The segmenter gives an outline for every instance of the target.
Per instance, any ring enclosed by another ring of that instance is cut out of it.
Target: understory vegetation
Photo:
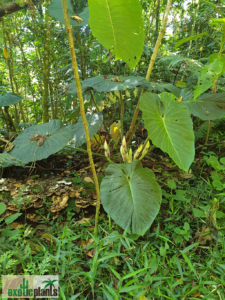
[[[0,195],[0,275],[57,275],[58,299],[66,300],[179,299],[214,299],[225,300],[225,74],[225,0],[198,1],[146,0],[2,0],[0,4]],[[15,299],[16,294],[5,294],[6,285],[3,276],[0,280],[1,299]],[[45,277],[45,284],[40,299],[55,299],[44,293],[47,287],[55,287],[52,279]]]

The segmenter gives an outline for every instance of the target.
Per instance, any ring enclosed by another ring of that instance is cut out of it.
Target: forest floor
[[[101,206],[98,237],[94,236],[96,196],[92,175],[87,155],[78,153],[72,154],[63,152],[58,155],[52,155],[48,159],[31,164],[27,168],[13,167],[5,169],[0,184],[0,202],[7,204],[7,210],[2,216],[0,244],[0,263],[2,275],[16,274],[37,275],[59,275],[60,283],[60,299],[186,299],[225,299],[225,217],[225,193],[223,193],[224,170],[215,169],[215,164],[210,164],[212,156],[218,157],[218,161],[225,156],[225,148],[198,148],[195,160],[188,173],[181,171],[164,152],[156,148],[142,160],[143,166],[154,171],[157,180],[163,191],[163,198],[160,211],[150,229],[141,237],[126,233],[112,221]],[[108,162],[102,157],[94,157],[99,183],[103,179]],[[215,212],[217,224],[207,228],[209,213],[214,197],[220,201],[219,210]]]

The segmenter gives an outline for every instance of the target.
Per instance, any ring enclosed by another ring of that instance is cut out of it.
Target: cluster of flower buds
[[[126,141],[125,137],[123,137],[122,144],[120,148],[120,151],[124,162],[127,163],[131,163],[132,161],[132,149],[127,149]],[[144,148],[142,144],[139,146],[134,155],[133,160],[139,159],[140,161],[146,155],[149,149],[150,145],[149,140],[148,140]],[[110,151],[106,139],[104,143],[105,155],[106,157],[111,163],[110,158]],[[141,158],[140,156],[141,154]]]
[[[120,151],[124,162],[129,163],[133,162],[132,161],[132,149],[127,149],[126,144],[126,140],[124,136],[123,139],[122,144],[120,150]],[[145,146],[144,149],[142,144],[139,146],[134,155],[133,160],[139,159],[140,160],[146,155],[149,149],[150,145],[149,141],[148,141]],[[142,153],[141,157],[139,157],[141,153]]]

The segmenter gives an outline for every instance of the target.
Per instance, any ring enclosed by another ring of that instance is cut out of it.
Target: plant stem
[[[166,29],[167,21],[170,10],[172,4],[172,0],[167,0],[167,4],[164,17],[159,35],[152,55],[151,58],[146,76],[146,80],[149,81],[152,71],[157,55],[160,44]],[[127,146],[129,145],[128,141],[129,141],[132,139],[133,131],[140,108],[140,97],[139,99],[134,114],[129,131],[127,137]],[[144,91],[143,89],[141,95],[145,92]]]
[[[96,102],[95,99],[93,92],[94,91],[90,91],[91,95],[91,98],[96,108],[97,112],[99,112],[99,110]],[[108,126],[107,126],[105,121],[103,118],[103,123],[106,131],[109,136],[111,136],[111,135],[109,131]]]
[[[123,102],[122,92],[120,90],[120,121],[121,125],[120,123],[121,129],[121,142],[123,138],[123,117],[124,113]]]
[[[133,130],[133,133],[135,133],[137,129],[141,122],[142,118],[140,118],[138,122],[136,124]],[[127,143],[127,145],[129,145],[132,139],[132,135],[134,134],[132,134],[129,139]]]
[[[205,146],[208,142],[210,127],[210,120],[208,120],[207,127],[207,132],[205,142],[204,144]],[[217,81],[219,76],[217,75],[212,88],[212,93],[214,93],[215,95],[216,91],[216,87]],[[220,52],[219,55],[220,57]]]
[[[91,144],[90,140],[89,133],[86,116],[85,113],[84,104],[81,86],[79,77],[78,68],[75,51],[74,47],[74,43],[71,28],[71,26],[69,22],[68,9],[67,4],[67,0],[62,0],[63,9],[65,22],[68,38],[71,55],[72,63],[77,90],[80,107],[80,112],[82,119],[85,131],[85,135],[87,143],[87,149],[90,163],[93,175],[97,197],[96,211],[95,220],[95,227],[94,232],[97,237],[98,231],[98,223],[100,207],[100,193],[98,180],[95,168],[91,150]]]
[[[45,123],[49,122],[49,114],[48,110],[49,98],[49,87],[50,67],[50,16],[46,8],[45,15],[45,19],[44,38],[44,46],[43,65],[43,97],[42,101],[43,109],[43,123]],[[47,0],[46,3],[47,8],[51,1]]]
[[[210,128],[210,120],[208,120],[207,125],[207,130],[206,137],[205,141],[204,146],[208,143],[209,134]]]
[[[70,146],[66,146],[66,148],[68,148],[78,151],[86,153],[88,153],[88,151],[84,149],[76,148]],[[96,156],[100,156],[106,158],[105,155],[104,155],[97,153],[92,153],[92,155]]]
[[[219,142],[208,144],[201,145],[195,148],[195,150],[197,150],[204,147],[209,146],[211,146],[209,147],[221,144],[225,144],[225,141],[220,141],[222,142]]]

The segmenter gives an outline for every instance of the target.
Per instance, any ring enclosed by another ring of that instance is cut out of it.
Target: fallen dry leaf
[[[23,184],[15,184],[13,185],[19,188],[25,185]]]
[[[94,184],[93,180],[89,177],[85,177],[84,180],[86,182],[88,182]]]
[[[42,252],[43,251],[42,247],[38,244],[35,243],[31,241],[29,242],[28,243],[28,244],[32,250],[39,252]]]
[[[49,241],[55,243],[53,244],[57,244],[56,240],[50,235],[46,233],[47,234],[43,234],[42,237],[43,238]]]
[[[34,180],[29,180],[25,183],[28,184],[30,184],[34,182]]]
[[[200,231],[198,230],[195,235],[195,238],[199,238],[199,240],[198,240],[201,245],[206,245],[207,241],[212,241],[212,237],[211,234],[203,235],[206,233],[211,231],[210,228],[203,227],[202,230],[203,231]]]
[[[26,227],[24,225],[14,222],[10,225],[15,229],[26,229]]]
[[[87,224],[88,223],[89,224],[92,218],[92,217],[88,218],[84,218],[78,221],[76,224]]]

